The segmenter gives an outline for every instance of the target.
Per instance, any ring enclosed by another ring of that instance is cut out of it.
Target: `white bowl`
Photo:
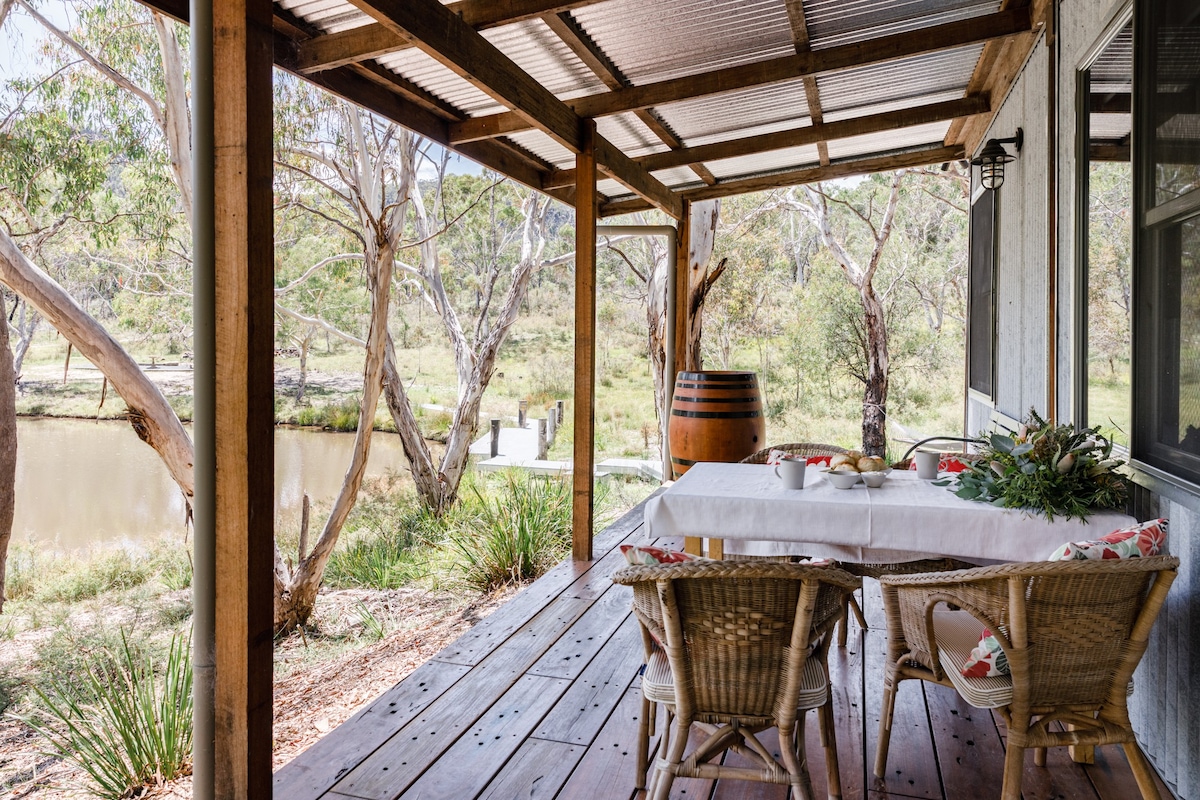
[[[839,489],[849,489],[858,483],[862,476],[860,473],[843,471],[825,470],[824,472],[832,484]]]
[[[872,471],[860,473],[863,482],[870,488],[880,488],[887,479],[890,469],[886,470]]]

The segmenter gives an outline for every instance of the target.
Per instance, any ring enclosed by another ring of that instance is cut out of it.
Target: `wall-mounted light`
[[[994,138],[987,141],[979,156],[969,163],[980,167],[980,180],[983,187],[987,189],[999,189],[1004,181],[1004,164],[1015,160],[1016,156],[1009,154],[1004,148],[1003,144],[1014,144],[1018,154],[1023,146],[1023,130],[1018,128],[1014,137],[998,139]]]

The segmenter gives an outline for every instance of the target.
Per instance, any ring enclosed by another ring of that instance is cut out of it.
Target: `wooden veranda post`
[[[272,796],[273,451],[273,243],[272,126],[273,10],[271,0],[198,0],[192,4],[194,97],[195,269],[195,440],[196,448],[195,623],[196,727],[194,797],[204,800],[243,800]]]
[[[585,120],[582,124],[582,146],[576,158],[575,301],[574,446],[573,471],[573,556],[575,560],[592,560],[594,448],[595,326],[596,302],[595,289],[596,247],[598,200],[596,188],[595,121]]]
[[[688,333],[691,323],[691,313],[689,285],[690,257],[691,201],[683,200],[681,216],[677,223],[675,274],[671,278],[675,283],[676,289],[675,318],[672,322],[675,329],[675,344],[674,363],[667,378],[665,388],[667,392],[666,413],[670,413],[670,399],[673,394],[674,379],[677,373],[687,369],[692,357],[689,352]]]

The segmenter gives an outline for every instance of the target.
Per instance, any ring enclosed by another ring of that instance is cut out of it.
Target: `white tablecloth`
[[[954,495],[951,487],[939,487],[916,478],[915,472],[894,471],[879,490],[860,484],[849,490],[836,489],[817,466],[808,466],[804,490],[785,490],[769,465],[698,463],[645,507],[646,536],[691,536],[725,539],[725,552],[763,555],[796,553],[861,562],[897,562],[927,557],[950,556],[978,563],[1044,560],[1060,543],[1095,538],[1133,523],[1133,518],[1118,512],[1096,511],[1085,522],[1058,517],[1052,522],[1034,512],[997,508],[987,503],[963,500]]]

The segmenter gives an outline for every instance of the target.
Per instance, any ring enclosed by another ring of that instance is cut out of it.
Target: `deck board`
[[[612,585],[608,575],[623,562],[617,544],[640,540],[641,505],[596,536],[593,563],[563,562],[283,768],[275,776],[275,796],[295,800],[436,800],[591,799],[642,800],[634,777],[641,699],[637,676],[642,660],[641,633],[629,609],[630,590]],[[970,708],[950,689],[907,680],[900,688],[886,779],[871,775],[881,701],[886,639],[877,585],[868,580],[863,599],[871,629],[863,632],[852,622],[847,647],[832,649],[830,667],[843,799],[894,800],[999,797],[1005,728],[991,713]],[[1098,748],[1095,765],[1074,765],[1063,748],[1049,751],[1049,768],[1038,768],[1027,754],[1024,799],[1105,800],[1137,796],[1135,784],[1121,748]],[[787,788],[735,781],[678,780],[671,790],[672,800],[787,800]],[[806,723],[806,747],[816,796],[825,797],[826,772],[815,713]]]

